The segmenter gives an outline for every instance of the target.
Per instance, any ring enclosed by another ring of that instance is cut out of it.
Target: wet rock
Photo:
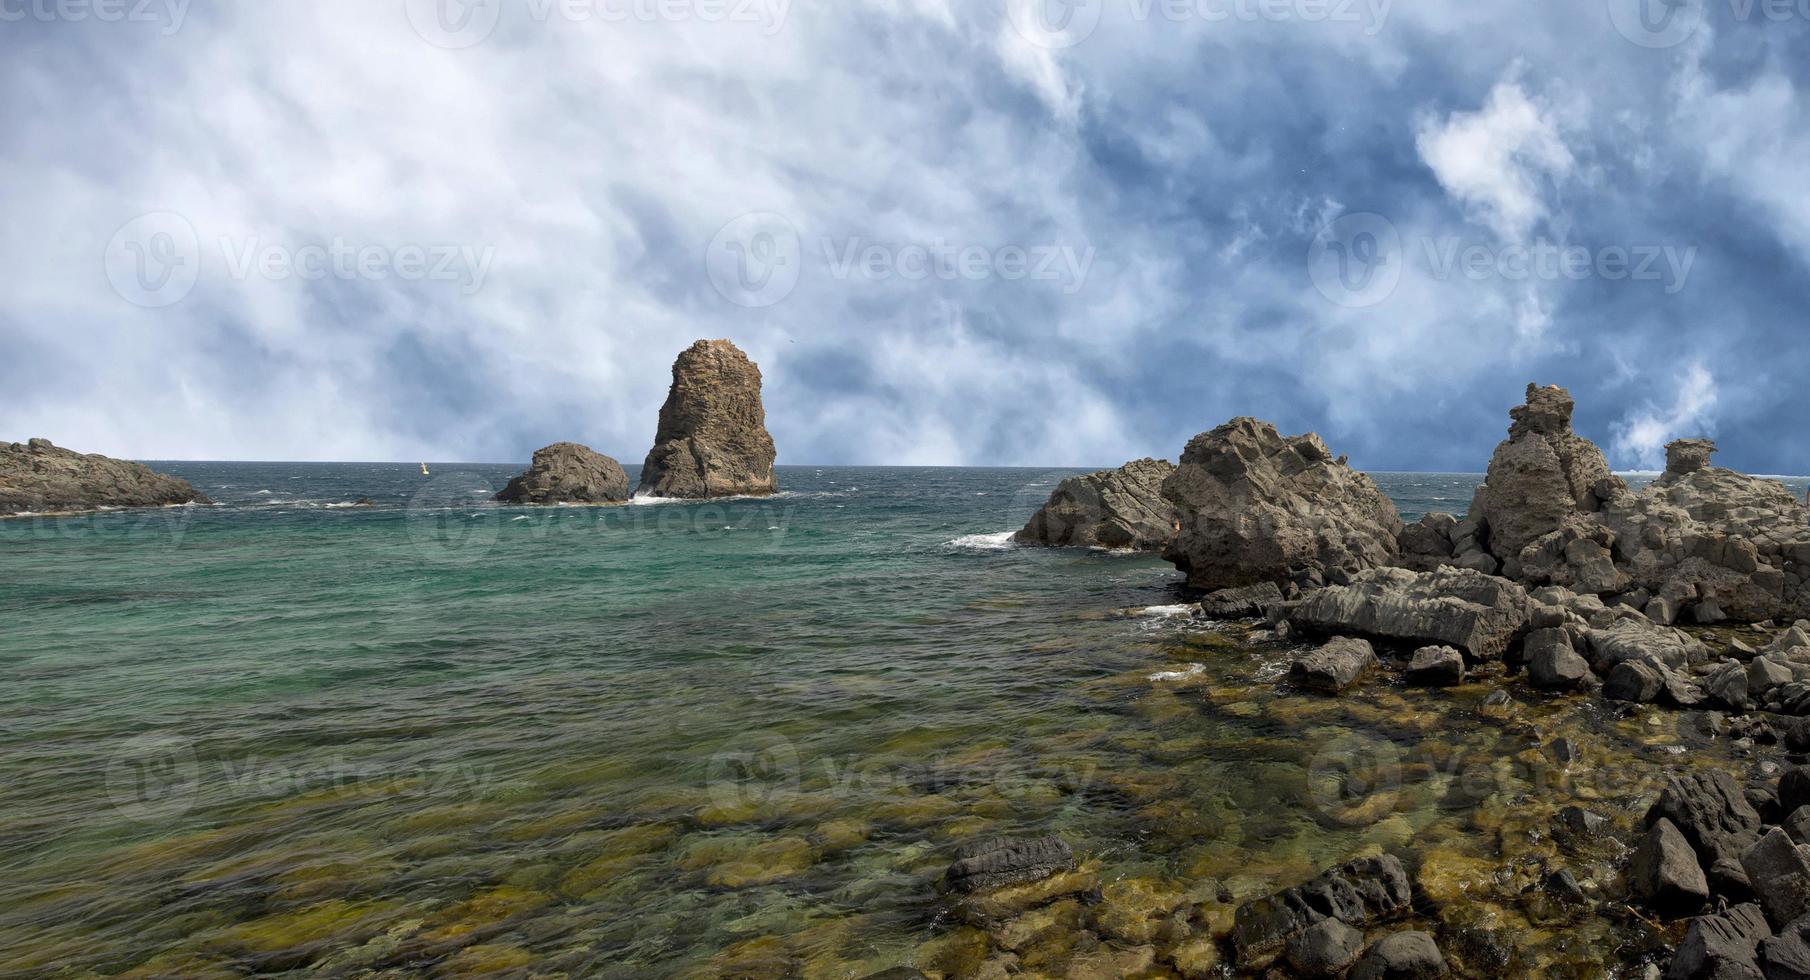
[[[1529,678],[1534,685],[1542,688],[1568,690],[1578,688],[1592,675],[1589,663],[1575,651],[1568,631],[1558,628],[1548,628],[1535,631],[1528,636],[1524,647]]]
[[[1189,441],[1178,468],[1164,483],[1163,494],[1176,508],[1181,529],[1163,555],[1187,574],[1190,586],[1212,590],[1269,581],[1281,584],[1307,572],[1349,571],[1390,564],[1397,554],[1401,522],[1392,502],[1364,475],[1334,456],[1317,435],[1282,437],[1271,424],[1240,417]]]
[[[1127,463],[1116,470],[1103,470],[1063,480],[1024,528],[1014,536],[1019,543],[1052,546],[1079,546],[1126,550],[1161,550],[1176,534],[1175,508],[1162,496],[1162,483],[1176,468],[1166,460],[1146,458]]]
[[[1665,974],[1665,980],[1759,980],[1762,976],[1758,958],[1759,944],[1770,936],[1771,932],[1759,907],[1750,903],[1736,906],[1718,914],[1700,916],[1693,919]]]
[[[1669,820],[1661,819],[1650,828],[1635,850],[1629,872],[1630,886],[1635,898],[1664,916],[1676,918],[1694,914],[1708,901],[1709,886],[1693,850],[1682,834]]]
[[[1284,597],[1280,588],[1274,582],[1263,582],[1255,585],[1232,589],[1219,590],[1205,596],[1200,603],[1201,615],[1218,619],[1233,619],[1266,616],[1270,610],[1283,602]]]
[[[1557,825],[1562,831],[1576,839],[1583,840],[1595,839],[1606,834],[1609,828],[1609,819],[1603,816],[1576,806],[1566,806],[1558,812]]]
[[[1741,787],[1724,772],[1697,772],[1670,778],[1664,791],[1645,816],[1645,824],[1650,827],[1662,818],[1671,821],[1691,844],[1717,893],[1734,896],[1746,895],[1748,884],[1741,857],[1758,839],[1761,823],[1759,815],[1747,801]]]
[[[1614,667],[1604,685],[1602,692],[1604,699],[1641,703],[1654,702],[1665,687],[1665,677],[1658,668],[1648,663],[1636,661],[1626,661]]]
[[[1212,938],[1203,936],[1184,942],[1169,953],[1169,961],[1185,980],[1207,980],[1221,976],[1219,945]]]
[[[1162,929],[1165,918],[1187,902],[1187,896],[1179,887],[1138,877],[1113,882],[1102,887],[1100,900],[1094,907],[1090,918],[1097,932],[1106,937],[1131,945],[1148,943],[1157,938]]]
[[[1349,974],[1350,980],[1425,980],[1446,975],[1448,967],[1433,937],[1425,932],[1405,931],[1390,935],[1373,944]]]
[[[1753,891],[1769,922],[1776,927],[1781,927],[1810,912],[1810,861],[1784,831],[1774,828],[1749,849],[1742,859],[1742,864]]]
[[[637,492],[644,495],[687,498],[772,494],[777,488],[773,467],[775,456],[774,443],[766,429],[759,368],[729,340],[700,340],[676,358],[669,395],[661,410],[654,445],[644,463]]]
[[[1453,646],[1475,660],[1498,659],[1526,629],[1535,606],[1525,590],[1509,581],[1475,572],[1447,567],[1421,574],[1397,568],[1377,569],[1357,573],[1349,586],[1332,586],[1309,593],[1300,600],[1283,605],[1281,613],[1294,627],[1329,633],[1357,634],[1404,643]]]
[[[1409,879],[1399,860],[1390,855],[1353,861],[1330,870],[1304,884],[1240,906],[1235,914],[1232,938],[1242,968],[1258,968],[1278,955],[1289,937],[1324,919],[1333,918],[1360,929],[1407,914],[1412,897]]]
[[[1459,524],[1456,518],[1447,513],[1434,512],[1425,514],[1419,522],[1404,526],[1398,540],[1400,551],[1398,566],[1417,571],[1430,571],[1444,564],[1451,564],[1454,554],[1454,541]]]
[[[1007,886],[1035,882],[1075,868],[1075,858],[1069,846],[1058,837],[1050,836],[1030,839],[993,837],[967,843],[958,848],[954,862],[945,872],[945,882],[951,891],[963,893],[983,892]]]
[[[141,464],[94,454],[83,454],[54,446],[48,439],[34,438],[25,443],[0,443],[0,515],[81,511],[107,507],[136,508],[211,502],[184,480],[156,472]]]
[[[1462,653],[1453,647],[1445,646],[1427,646],[1416,650],[1406,670],[1407,680],[1411,683],[1430,686],[1448,686],[1462,683],[1465,675],[1465,665]]]
[[[1371,644],[1361,639],[1341,638],[1331,641],[1315,650],[1297,657],[1291,665],[1290,680],[1307,689],[1328,694],[1337,694],[1354,685],[1379,664]]]
[[[576,443],[563,442],[550,445],[536,451],[527,470],[512,479],[495,498],[498,502],[546,505],[566,503],[613,503],[627,500],[630,495],[628,477],[618,461]]]
[[[1342,977],[1363,951],[1364,937],[1362,932],[1334,918],[1328,918],[1313,925],[1289,938],[1286,944],[1286,959],[1297,975],[1306,978]]]
[[[1565,904],[1580,905],[1588,905],[1588,897],[1572,872],[1567,869],[1559,869],[1545,875],[1541,881],[1541,888],[1544,893],[1556,900]]]

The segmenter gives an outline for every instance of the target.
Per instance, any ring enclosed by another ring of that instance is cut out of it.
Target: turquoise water
[[[0,711],[0,959],[8,975],[231,975],[284,970],[694,975],[853,976],[941,955],[952,932],[933,885],[954,843],[982,833],[1062,832],[1110,878],[1135,877],[1239,899],[1294,882],[1349,853],[1418,836],[1476,848],[1473,798],[1456,807],[1438,780],[1404,792],[1386,820],[1332,821],[1309,783],[1314,759],[1340,737],[1380,738],[1411,751],[1444,725],[1408,691],[1308,705],[1275,691],[1284,653],[1240,646],[1222,630],[1168,619],[1159,607],[1185,600],[1175,571],[1156,557],[1003,546],[1066,471],[781,467],[783,494],[769,499],[540,510],[488,504],[516,466],[332,464],[167,463],[220,506],[0,522],[0,616],[5,620]],[[1426,509],[1464,511],[1476,476],[1379,475],[1410,520]],[[1501,730],[1439,736],[1446,758],[1501,752]],[[1147,675],[1199,663],[1198,679],[1154,684]]]

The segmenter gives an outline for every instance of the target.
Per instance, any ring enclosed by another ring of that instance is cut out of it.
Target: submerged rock
[[[1498,659],[1529,625],[1533,605],[1525,590],[1512,582],[1466,569],[1446,567],[1432,572],[1417,573],[1397,568],[1375,569],[1357,574],[1348,586],[1329,586],[1284,606],[1284,615],[1293,627],[1329,633],[1356,633],[1387,640],[1426,645],[1455,646],[1475,660]]]
[[[1428,980],[1446,975],[1448,967],[1431,934],[1418,931],[1405,931],[1390,935],[1374,943],[1348,975],[1351,980]]]
[[[1286,945],[1286,960],[1297,976],[1307,978],[1342,977],[1363,951],[1364,936],[1362,932],[1335,918],[1327,918],[1288,938]]]
[[[688,498],[772,494],[777,488],[773,467],[775,455],[774,443],[766,429],[759,368],[729,340],[700,340],[679,355],[674,365],[672,386],[660,413],[655,443],[644,464],[637,493],[654,496]]]
[[[1385,855],[1353,861],[1332,869],[1309,882],[1240,906],[1235,914],[1232,938],[1242,969],[1260,968],[1275,958],[1290,937],[1329,917],[1360,929],[1408,914],[1412,895],[1408,876],[1397,857]]]
[[[1184,450],[1179,468],[1164,481],[1163,494],[1175,507],[1181,528],[1163,556],[1185,572],[1192,587],[1213,590],[1267,581],[1282,583],[1298,576],[1357,571],[1393,562],[1402,525],[1393,503],[1363,474],[1353,470],[1314,434],[1283,438],[1271,424],[1244,416],[1193,438]]]
[[[0,515],[81,511],[108,507],[123,508],[164,506],[211,502],[184,480],[156,472],[142,464],[94,454],[83,454],[54,446],[48,439],[34,438],[25,443],[0,443]]]
[[[1069,846],[1058,837],[1049,836],[1030,839],[995,837],[973,841],[958,848],[954,863],[946,870],[945,881],[951,891],[965,893],[981,892],[1012,885],[1032,883],[1074,869],[1075,857]]]
[[[536,450],[527,470],[512,479],[494,499],[501,502],[523,504],[610,503],[625,501],[630,495],[627,474],[616,460],[577,443],[561,442]]]
[[[1084,546],[1114,549],[1161,550],[1176,534],[1174,508],[1162,494],[1162,483],[1176,468],[1169,461],[1147,458],[1130,462],[1115,470],[1103,470],[1063,480],[1040,509],[1013,538],[1020,543],[1053,546]]]

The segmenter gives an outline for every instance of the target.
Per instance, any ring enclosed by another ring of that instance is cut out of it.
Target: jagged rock
[[[1313,880],[1268,897],[1247,902],[1236,910],[1231,936],[1242,969],[1256,969],[1270,962],[1291,936],[1329,917],[1360,929],[1408,914],[1412,897],[1409,877],[1398,859],[1391,855],[1356,860],[1327,871]]]
[[[1708,650],[1701,642],[1678,630],[1660,626],[1640,616],[1624,616],[1601,628],[1593,628],[1585,635],[1592,665],[1600,673],[1606,673],[1618,664],[1632,660],[1650,661],[1674,669],[1682,668],[1708,655]]]
[[[630,495],[628,476],[616,460],[577,443],[561,442],[537,450],[528,469],[511,480],[495,499],[501,502],[524,504],[605,503],[626,501]]]
[[[1604,685],[1602,693],[1605,699],[1641,703],[1649,703],[1658,699],[1660,693],[1665,687],[1665,678],[1659,667],[1643,661],[1628,661],[1617,665],[1610,673]]]
[[[1497,659],[1527,627],[1534,606],[1525,590],[1511,582],[1473,571],[1447,567],[1431,572],[1417,573],[1397,568],[1374,569],[1356,574],[1349,586],[1329,586],[1283,606],[1283,615],[1295,627],[1330,633],[1355,633],[1405,643],[1454,646],[1474,660]]]
[[[1147,458],[1130,462],[1115,470],[1103,470],[1063,480],[1029,522],[1014,537],[1019,543],[1053,546],[1081,546],[1125,550],[1160,550],[1176,535],[1175,509],[1162,495],[1162,483],[1176,468],[1169,461]]]
[[[1719,666],[1705,678],[1704,687],[1709,696],[1732,710],[1746,711],[1750,704],[1747,686],[1747,672],[1744,666],[1737,661],[1730,660]]]
[[[1810,917],[1802,917],[1780,929],[1777,935],[1762,940],[1760,946],[1760,959],[1764,969],[1765,980],[1810,980]]]
[[[1269,611],[1282,603],[1284,599],[1281,589],[1274,582],[1263,582],[1255,585],[1232,589],[1219,590],[1209,594],[1200,601],[1201,615],[1220,619],[1248,618],[1268,615]]]
[[[1553,584],[1566,587],[1578,593],[1603,594],[1617,593],[1627,588],[1630,578],[1616,567],[1613,556],[1614,533],[1591,516],[1571,513],[1564,518],[1559,528],[1543,535],[1526,545],[1519,554],[1520,580],[1529,585]]]
[[[1594,512],[1599,506],[1598,485],[1618,485],[1622,481],[1612,476],[1604,456],[1595,445],[1572,431],[1571,420],[1575,402],[1564,388],[1528,384],[1525,404],[1512,409],[1509,438],[1497,447],[1488,466],[1481,514],[1489,552],[1501,561],[1518,565],[1524,549],[1544,536],[1561,530],[1571,515]]]
[[[1405,931],[1390,935],[1374,943],[1349,974],[1349,980],[1428,980],[1446,975],[1448,967],[1432,936],[1424,932]]]
[[[1315,650],[1297,657],[1291,665],[1290,678],[1295,683],[1311,690],[1329,694],[1339,693],[1356,683],[1378,665],[1378,660],[1370,643],[1361,639],[1337,638]]]
[[[1557,827],[1576,841],[1585,841],[1601,837],[1609,831],[1609,818],[1576,806],[1567,806],[1560,810],[1557,816]]]
[[[1404,526],[1398,540],[1400,553],[1397,565],[1417,571],[1430,571],[1446,564],[1454,564],[1454,538],[1459,522],[1451,514],[1432,512],[1424,515],[1418,522]]]
[[[1760,943],[1772,936],[1759,905],[1749,903],[1732,907],[1721,913],[1701,916],[1693,919],[1664,976],[1664,980],[1761,980],[1762,976],[1758,958]]]
[[[1794,766],[1784,772],[1779,779],[1778,788],[1778,800],[1781,807],[1787,812],[1794,811],[1801,807],[1810,805],[1810,766]]]
[[[1411,683],[1432,686],[1447,686],[1462,683],[1465,675],[1465,663],[1461,652],[1451,646],[1427,646],[1416,650],[1406,671],[1407,678]]]
[[[972,893],[1038,881],[1075,868],[1075,859],[1071,848],[1058,837],[1048,836],[1034,839],[1019,839],[1000,837],[985,838],[962,845],[956,852],[954,862],[945,872],[945,882],[952,892]]]
[[[1645,824],[1650,827],[1663,818],[1673,823],[1689,842],[1718,894],[1737,895],[1745,893],[1750,887],[1740,859],[1758,838],[1761,827],[1760,816],[1746,799],[1743,789],[1724,772],[1698,772],[1670,777],[1664,790],[1645,816]]]
[[[1364,936],[1362,932],[1335,918],[1327,918],[1290,937],[1286,944],[1286,959],[1297,975],[1304,978],[1342,977],[1363,951]]]
[[[1810,844],[1810,806],[1800,806],[1790,811],[1780,826],[1797,844]]]
[[[1629,872],[1629,883],[1635,898],[1665,916],[1675,918],[1695,914],[1709,899],[1709,886],[1695,853],[1678,828],[1669,820],[1661,818],[1652,825],[1635,850]]]
[[[1783,830],[1774,828],[1746,851],[1742,858],[1742,865],[1752,889],[1769,921],[1775,927],[1782,927],[1810,912],[1810,861]]]
[[[1541,890],[1547,895],[1564,904],[1577,905],[1587,905],[1589,900],[1581,885],[1570,870],[1562,868],[1545,874],[1541,881]]]
[[[1351,572],[1392,563],[1397,554],[1401,522],[1393,503],[1364,475],[1351,469],[1314,434],[1284,438],[1268,423],[1246,417],[1233,420],[1189,441],[1177,470],[1164,481],[1163,494],[1175,507],[1181,530],[1164,551],[1164,557],[1186,573],[1191,587],[1212,590],[1268,581],[1282,583],[1301,576],[1339,570]]]
[[[110,508],[156,507],[211,502],[186,480],[155,472],[143,464],[58,448],[47,439],[35,438],[25,443],[0,443],[0,515],[60,513]]]
[[[701,498],[736,495],[763,495],[775,492],[774,443],[766,429],[759,368],[729,340],[700,340],[679,355],[674,364],[672,386],[660,413],[655,441],[642,470],[637,493],[660,497]]]
[[[1551,689],[1573,689],[1582,685],[1591,675],[1590,665],[1573,647],[1569,633],[1561,628],[1545,628],[1530,633],[1524,645],[1529,677],[1534,686]]]
[[[1666,446],[1667,464],[1666,473],[1684,476],[1708,467],[1717,447],[1713,441],[1705,439],[1683,439],[1674,441]]]

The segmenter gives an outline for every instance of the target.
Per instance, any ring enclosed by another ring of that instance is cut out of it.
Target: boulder
[[[1286,960],[1297,976],[1305,978],[1342,978],[1364,949],[1364,937],[1362,932],[1335,918],[1327,918],[1290,937],[1286,944]]]
[[[1708,656],[1708,650],[1702,643],[1679,630],[1657,625],[1639,614],[1616,617],[1604,627],[1588,629],[1585,639],[1593,669],[1605,674],[1619,664],[1631,660],[1651,661],[1676,670]]]
[[[1096,547],[1117,550],[1161,550],[1175,535],[1176,524],[1173,506],[1162,495],[1162,483],[1176,468],[1169,461],[1147,458],[1130,462],[1115,470],[1104,470],[1064,479],[1014,539],[1021,544]]]
[[[628,476],[616,460],[577,443],[562,442],[553,444],[536,451],[527,470],[512,479],[496,497],[497,501],[516,504],[611,503],[626,501],[630,495]]]
[[[1664,916],[1674,918],[1695,914],[1707,902],[1710,893],[1707,880],[1690,845],[1670,820],[1660,819],[1648,831],[1635,850],[1629,872],[1629,884],[1635,898]]]
[[[1665,687],[1665,676],[1659,668],[1650,663],[1642,661],[1626,661],[1614,667],[1605,682],[1602,693],[1604,698],[1611,700],[1644,703],[1656,701]]]
[[[1450,646],[1426,646],[1415,651],[1405,673],[1410,683],[1432,686],[1448,686],[1462,683],[1465,675],[1465,663],[1461,652]]]
[[[764,495],[776,492],[774,443],[766,429],[759,368],[729,340],[700,340],[679,355],[673,366],[671,389],[660,412],[655,444],[643,465],[637,494],[660,497],[701,498],[737,495]]]
[[[136,508],[211,503],[186,480],[155,472],[143,464],[58,448],[47,439],[35,438],[25,443],[0,443],[0,516],[27,513],[39,514],[89,511],[101,508]]]
[[[1571,515],[1594,512],[1600,504],[1599,485],[1615,486],[1622,482],[1611,474],[1605,457],[1595,445],[1572,431],[1573,399],[1563,387],[1528,385],[1524,404],[1511,410],[1509,438],[1497,447],[1487,468],[1481,522],[1487,530],[1487,551],[1506,564],[1519,565],[1523,550],[1543,537],[1563,529]]]
[[[1398,538],[1399,553],[1397,565],[1417,571],[1430,571],[1446,564],[1454,564],[1455,552],[1454,542],[1459,522],[1450,514],[1435,512],[1423,515],[1420,521],[1404,526]]]
[[[1781,808],[1788,813],[1794,812],[1801,807],[1810,806],[1810,766],[1794,766],[1784,772],[1779,779],[1778,788],[1778,801]]]
[[[1457,647],[1475,661],[1499,658],[1528,626],[1534,605],[1524,589],[1512,582],[1466,569],[1447,567],[1430,572],[1417,573],[1397,568],[1372,569],[1355,575],[1349,585],[1322,588],[1282,607],[1282,614],[1293,627],[1328,633],[1354,633],[1396,642]]]
[[[1693,919],[1664,976],[1664,980],[1762,980],[1759,958],[1759,944],[1771,936],[1771,931],[1759,906],[1749,903],[1730,908],[1722,912]]]
[[[1282,603],[1284,598],[1280,588],[1274,582],[1263,582],[1255,585],[1232,589],[1219,590],[1205,596],[1199,603],[1201,615],[1218,619],[1231,619],[1267,616],[1271,610]]]
[[[1335,571],[1354,572],[1391,563],[1397,556],[1402,525],[1394,505],[1369,478],[1334,456],[1316,434],[1282,437],[1271,424],[1247,417],[1235,419],[1189,441],[1178,467],[1163,483],[1163,495],[1174,505],[1181,529],[1162,554],[1185,573],[1191,586],[1210,591],[1268,581],[1279,583]]]
[[[996,837],[985,838],[967,843],[957,849],[954,861],[945,873],[945,882],[950,892],[973,893],[1038,881],[1075,868],[1075,858],[1069,846],[1058,837],[1047,836],[1027,839]]]
[[[1740,785],[1724,772],[1697,772],[1670,777],[1664,790],[1645,816],[1644,821],[1649,828],[1663,818],[1673,823],[1689,842],[1718,894],[1739,894],[1747,891],[1748,883],[1740,859],[1759,837],[1761,818],[1748,801]]]
[[[1784,926],[1810,913],[1810,860],[1782,829],[1774,828],[1748,849],[1742,858],[1742,865],[1753,891],[1768,920],[1775,928]]]
[[[1373,944],[1349,974],[1350,980],[1428,980],[1446,975],[1448,967],[1432,936],[1428,933],[1416,931],[1404,931],[1387,936]]]
[[[1765,980],[1810,980],[1810,917],[1802,917],[1780,929],[1777,935],[1762,939],[1760,946],[1760,960],[1763,965]]]
[[[1290,937],[1330,917],[1360,929],[1407,915],[1410,910],[1412,896],[1409,877],[1398,859],[1390,855],[1355,860],[1332,869],[1306,883],[1241,905],[1235,913],[1231,937],[1241,969],[1258,969],[1272,960],[1283,948]]]
[[[1565,690],[1577,688],[1592,676],[1589,663],[1574,650],[1569,632],[1564,629],[1555,627],[1536,630],[1528,636],[1524,646],[1524,652],[1530,681],[1537,687]]]
[[[1810,844],[1810,806],[1801,806],[1789,812],[1780,826],[1784,830],[1796,844]]]
[[[1328,694],[1337,694],[1354,685],[1380,663],[1370,643],[1362,639],[1338,638],[1296,658],[1291,665],[1290,678],[1294,683],[1311,690]]]

